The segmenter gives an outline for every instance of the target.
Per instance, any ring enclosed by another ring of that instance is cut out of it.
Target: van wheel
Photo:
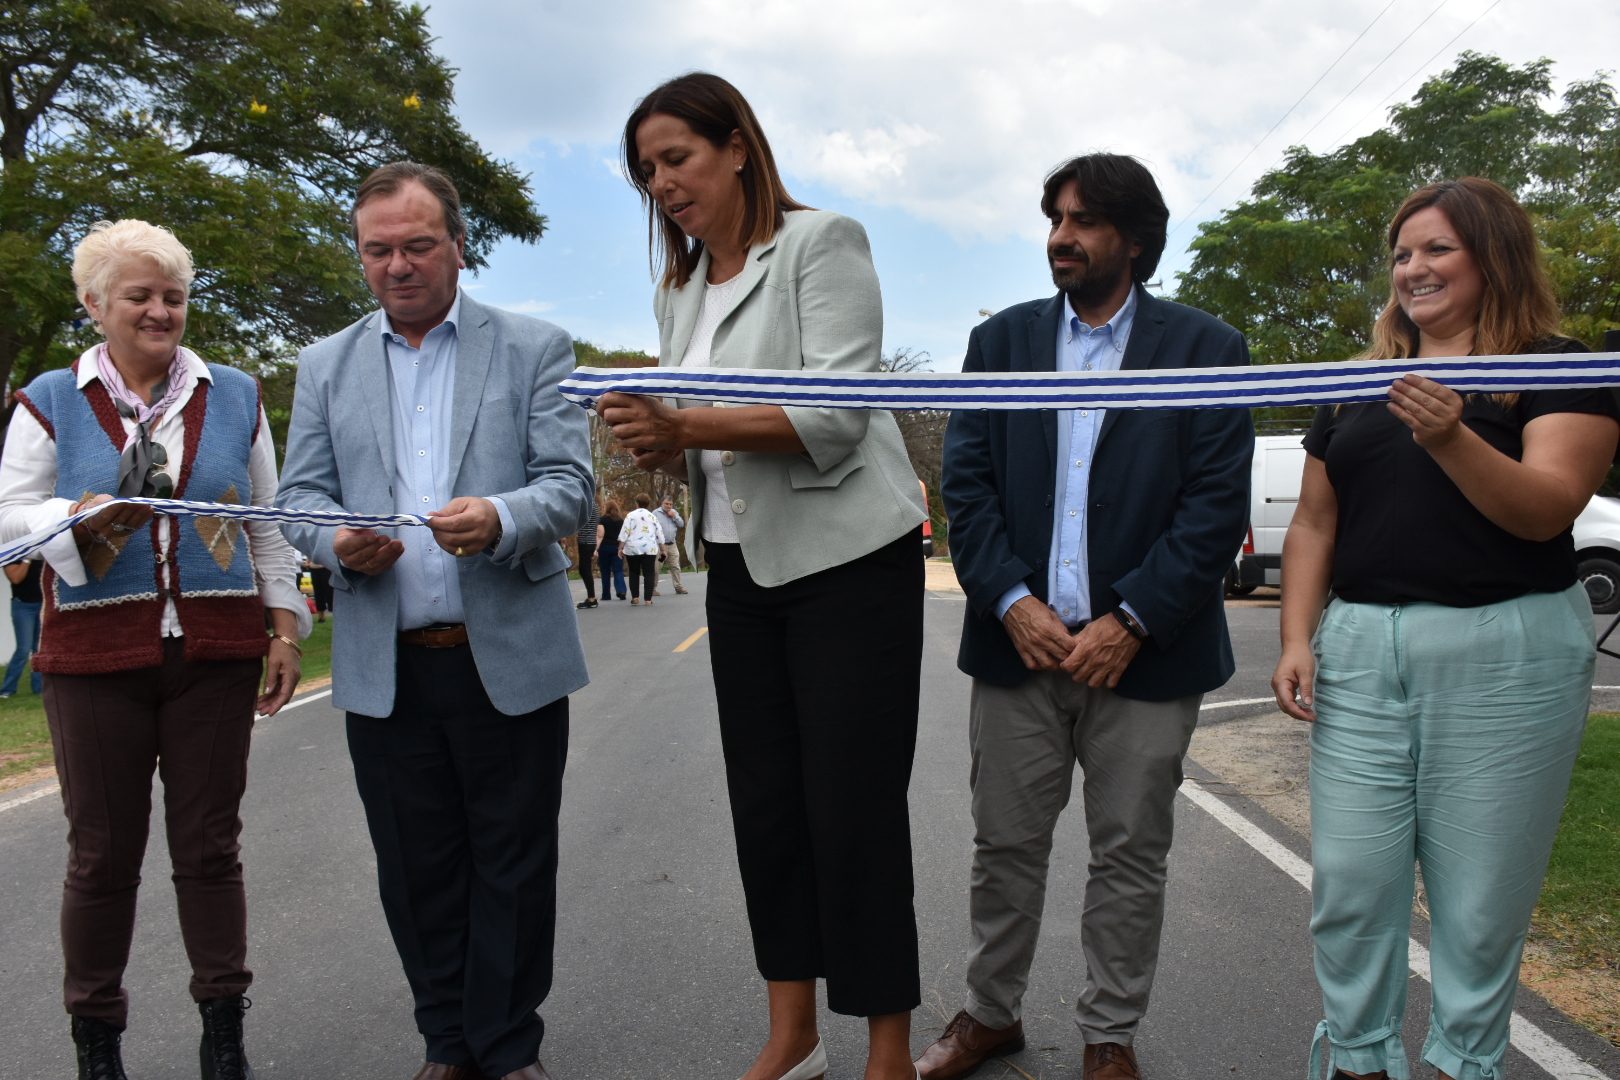
[[[1585,588],[1595,614],[1620,614],[1620,564],[1608,558],[1590,557],[1580,560],[1578,568],[1578,577]]]
[[[1256,586],[1239,584],[1236,565],[1228,568],[1225,581],[1226,595],[1237,597],[1247,596],[1253,592]]]

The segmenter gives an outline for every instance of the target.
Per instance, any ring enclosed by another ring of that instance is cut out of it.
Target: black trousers
[[[713,670],[738,856],[759,971],[767,981],[826,980],[828,1008],[847,1015],[868,1016],[906,1012],[921,1003],[907,794],[916,739],[923,631],[924,573],[919,532],[913,530],[877,552],[781,586],[765,589],[751,580],[739,545],[707,544],[707,605]]]
[[[579,572],[589,598],[595,598],[595,580],[592,563],[595,552],[594,546],[588,547],[582,544],[579,548]]]
[[[625,556],[628,568],[630,594],[632,598],[644,597],[650,601],[658,579],[658,554],[634,554]],[[644,584],[644,591],[637,591],[640,584]]]
[[[527,714],[511,717],[494,709],[480,681],[469,646],[437,649],[402,644],[399,648],[394,714],[381,719],[348,712],[347,732],[358,788],[376,853],[382,906],[413,993],[417,1025],[426,1040],[426,1060],[452,1065],[471,1065],[491,1076],[501,1076],[536,1062],[545,1026],[536,1011],[551,989],[555,930],[558,818],[569,728],[567,697]]]

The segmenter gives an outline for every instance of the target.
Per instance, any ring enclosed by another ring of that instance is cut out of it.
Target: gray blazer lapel
[[[1121,370],[1138,370],[1150,368],[1164,334],[1164,316],[1158,301],[1141,286],[1136,285],[1137,308],[1129,338],[1121,364]],[[1110,409],[1105,412],[1096,445],[1100,446],[1119,417],[1121,410]]]
[[[483,397],[484,387],[492,360],[493,336],[487,312],[463,293],[460,311],[461,323],[457,328],[457,348],[449,455],[453,476],[459,476],[462,461]]]
[[[710,263],[710,253],[705,248],[692,277],[682,289],[669,292],[668,296],[671,307],[672,325],[667,355],[660,355],[660,366],[675,367],[680,365],[690,341],[701,309],[704,284]]]
[[[1032,314],[1029,323],[1031,364],[1029,371],[1057,371],[1057,337],[1060,327],[1063,307],[1061,293]],[[1048,453],[1049,471],[1056,469],[1057,441],[1057,411],[1048,409],[1039,412]]]
[[[381,313],[377,312],[369,319],[355,358],[352,385],[357,392],[371,421],[385,475],[393,478],[395,465],[392,437],[392,417],[393,397],[386,345],[381,328]]]

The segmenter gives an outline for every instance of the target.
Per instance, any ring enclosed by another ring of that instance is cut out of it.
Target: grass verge
[[[1531,932],[1533,940],[1556,950],[1569,966],[1605,969],[1620,976],[1620,714],[1594,714],[1590,719],[1583,746],[1574,771],[1569,795]]]

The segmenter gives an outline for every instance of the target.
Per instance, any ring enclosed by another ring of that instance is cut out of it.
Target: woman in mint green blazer
[[[920,1001],[906,794],[915,744],[922,640],[923,569],[920,526],[926,515],[899,431],[888,412],[774,407],[671,407],[655,399],[609,393],[598,408],[643,469],[661,469],[690,480],[694,507],[690,527],[709,566],[707,604],[716,692],[740,867],[759,970],[769,986],[771,1037],[743,1080],[817,1080],[828,1068],[816,1027],[816,978],[825,978],[830,1010],[869,1018],[868,1080],[911,1080],[910,1012]],[[691,74],[666,83],[640,103],[625,126],[625,167],[649,210],[654,259],[664,265],[656,299],[662,365],[873,371],[880,365],[882,302],[864,229],[850,218],[804,207],[787,196],[756,117],[735,87],[710,74]]]

